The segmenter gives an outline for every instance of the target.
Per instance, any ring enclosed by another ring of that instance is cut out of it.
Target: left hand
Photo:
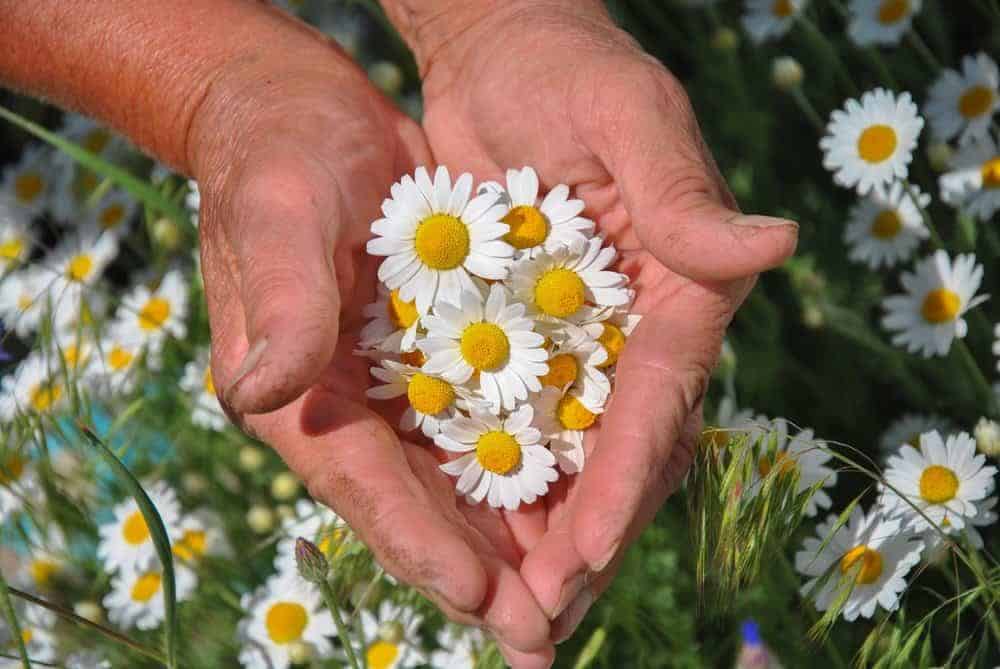
[[[760,272],[779,265],[795,251],[797,224],[783,219],[741,214],[704,144],[686,94],[675,78],[610,21],[599,2],[582,1],[565,4],[511,1],[457,32],[424,60],[425,131],[437,162],[472,172],[477,178],[503,181],[506,168],[535,167],[545,190],[563,181],[587,204],[586,213],[620,253],[619,270],[629,275],[637,296],[632,311],[644,315],[618,362],[614,397],[586,440],[587,461],[582,474],[561,478],[545,499],[514,512],[501,511],[524,556],[520,571],[544,611],[553,619],[552,638],[556,643],[570,636],[597,595],[608,586],[627,545],[634,540],[685,476],[700,431],[702,400],[728,324]],[[508,660],[522,667],[545,664],[505,649]]]

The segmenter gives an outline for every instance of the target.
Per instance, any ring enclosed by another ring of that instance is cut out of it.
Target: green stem
[[[354,652],[353,645],[348,634],[348,630],[340,613],[338,605],[330,583],[324,579],[319,585],[323,599],[333,619],[337,629],[338,637],[342,640],[345,653],[352,669],[362,669]]]
[[[995,415],[995,404],[992,388],[979,367],[974,356],[965,341],[958,338],[955,342],[961,359],[966,368],[980,398],[986,407],[985,414],[991,416]]]
[[[984,616],[999,647],[1000,645],[1000,616],[996,615],[991,615],[992,610],[997,602],[997,598],[988,587],[988,580],[987,578],[988,568],[983,562],[979,552],[966,544],[968,559],[968,565],[983,588],[992,595],[993,602],[987,606],[984,612]]]
[[[913,186],[907,179],[903,179],[901,182],[909,198],[920,213],[923,221],[929,232],[931,240],[936,248],[944,248],[945,245],[932,220],[925,207],[920,203],[916,189]]]
[[[866,56],[878,71],[879,75],[884,85],[891,89],[897,89],[898,85],[890,70],[880,52],[874,47],[862,49]]]
[[[852,77],[834,47],[819,28],[802,12],[797,21],[802,25],[808,37],[833,65],[836,72],[852,96],[857,96],[859,91]]]
[[[939,72],[943,67],[939,60],[935,57],[933,53],[926,43],[919,34],[914,27],[907,33],[907,37],[912,45],[934,72]]]
[[[12,636],[15,640],[23,669],[31,669],[31,663],[28,657],[21,628],[10,597],[10,590],[5,579],[0,572],[0,606],[5,620]]]
[[[808,99],[800,87],[796,86],[789,91],[790,96],[812,125],[813,125],[821,136],[825,130],[825,125],[821,116]]]

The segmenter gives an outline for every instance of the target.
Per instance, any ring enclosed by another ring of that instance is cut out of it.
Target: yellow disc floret
[[[910,12],[910,4],[909,0],[883,0],[879,8],[878,17],[878,21],[884,25],[890,25],[895,23],[906,17]]]
[[[921,309],[921,314],[927,322],[935,324],[944,323],[954,320],[961,308],[961,300],[958,294],[946,288],[938,288],[930,291],[924,299]]]
[[[278,644],[285,644],[299,640],[308,622],[308,614],[306,610],[301,604],[294,602],[279,602],[272,605],[266,615],[265,624],[270,640]]]
[[[985,114],[992,109],[994,101],[994,92],[987,86],[978,85],[970,88],[963,93],[959,100],[958,106],[960,114],[964,117],[968,119],[976,118]]]
[[[135,581],[131,593],[131,597],[133,601],[142,602],[147,602],[155,596],[160,590],[162,578],[160,574],[156,572],[150,572],[142,575]]]
[[[82,253],[74,256],[70,261],[67,268],[67,278],[73,281],[81,283],[87,279],[91,273],[93,266],[93,259],[87,254]]]
[[[919,483],[920,496],[926,501],[932,504],[944,504],[955,497],[959,487],[959,481],[952,469],[938,465],[931,465],[922,472]]]
[[[445,214],[435,214],[423,220],[417,227],[415,239],[415,250],[421,261],[428,267],[439,270],[453,269],[461,265],[468,255],[470,248],[470,237],[466,225],[456,217]]]
[[[537,307],[545,314],[559,318],[569,317],[582,307],[585,301],[585,284],[576,272],[565,268],[556,268],[546,272],[538,279],[534,289],[534,297]]]
[[[43,587],[50,585],[54,577],[60,570],[60,565],[52,560],[44,559],[34,559],[30,565],[30,572],[33,580],[38,586]]]
[[[857,149],[860,157],[868,163],[881,163],[893,154],[897,145],[897,136],[895,131],[891,126],[880,124],[867,127],[860,135],[857,142]]]
[[[549,372],[545,375],[539,378],[543,386],[551,386],[561,389],[565,388],[571,384],[577,379],[579,371],[577,359],[573,355],[566,353],[553,356],[548,362]]]
[[[44,382],[34,387],[30,394],[30,406],[37,412],[42,413],[50,410],[55,403],[62,397],[63,391],[61,386],[50,382]]]
[[[616,363],[625,345],[626,337],[623,331],[617,326],[611,323],[604,322],[603,325],[603,330],[601,334],[598,338],[598,342],[602,345],[607,354],[607,360],[597,366],[600,368],[607,368]]]
[[[0,259],[7,261],[11,261],[18,260],[24,251],[25,245],[23,238],[16,237],[0,244]]]
[[[34,173],[22,173],[15,178],[14,185],[14,190],[16,198],[23,203],[29,204],[36,200],[45,187],[45,183],[41,175]]]
[[[758,465],[758,472],[761,477],[766,477],[777,467],[779,475],[784,475],[796,471],[797,465],[794,459],[789,457],[784,451],[779,451],[774,454],[773,458],[766,455],[760,458]]]
[[[465,328],[460,339],[460,352],[465,361],[476,370],[492,371],[505,363],[509,355],[510,345],[507,336],[500,327],[492,323],[475,323]]]
[[[528,249],[543,243],[548,235],[548,223],[544,214],[537,208],[533,206],[518,206],[513,209],[501,220],[511,228],[503,239],[517,249]]]
[[[125,208],[120,204],[114,203],[102,211],[99,216],[99,222],[101,227],[106,230],[115,228],[123,221],[125,214]]]
[[[871,229],[871,234],[875,237],[881,239],[890,239],[895,237],[900,231],[902,227],[902,221],[897,211],[890,208],[879,213],[875,219]]]
[[[794,8],[790,0],[775,0],[772,5],[772,14],[779,18],[786,18],[794,12]]]
[[[516,468],[521,463],[521,447],[511,434],[501,431],[492,431],[483,434],[477,441],[476,452],[477,460],[484,470],[500,475],[504,475]]]
[[[987,189],[1000,188],[1000,155],[983,164],[981,170],[982,186]]]
[[[840,563],[841,574],[846,574],[854,568],[858,568],[855,584],[864,585],[871,584],[878,580],[883,570],[883,560],[879,552],[864,545],[860,545],[853,548],[842,556]],[[860,563],[861,567],[855,567]]]
[[[190,529],[185,531],[180,539],[173,545],[173,553],[182,560],[189,562],[200,558],[206,553],[207,545],[207,533],[203,530]]]
[[[110,133],[106,130],[102,128],[95,128],[86,135],[81,143],[86,150],[92,153],[99,154],[105,149],[110,140]]]
[[[126,542],[134,546],[144,544],[150,537],[149,529],[145,520],[141,513],[138,510],[131,513],[126,519],[122,526],[122,535]]]
[[[441,379],[417,372],[411,379],[407,388],[407,396],[413,409],[423,414],[432,415],[438,414],[451,406],[455,399],[455,392],[451,384]]]
[[[10,454],[0,466],[0,485],[6,485],[19,480],[23,472],[25,464],[25,460],[17,454]]]
[[[109,366],[115,371],[120,371],[128,367],[134,358],[132,353],[119,346],[115,345],[109,352],[107,358]]]
[[[418,319],[418,313],[414,301],[407,302],[399,298],[399,290],[392,290],[386,304],[388,316],[390,320],[397,329],[407,329]]]
[[[383,640],[378,640],[367,647],[365,654],[366,666],[370,669],[388,669],[392,666],[398,655],[399,649],[397,645]]]
[[[168,301],[160,297],[151,297],[139,312],[138,319],[139,326],[146,331],[154,331],[160,329],[170,316],[171,310],[171,306]]]
[[[559,400],[556,409],[556,416],[563,428],[570,430],[585,430],[592,426],[596,420],[596,415],[586,408],[579,399],[571,395],[566,395]]]

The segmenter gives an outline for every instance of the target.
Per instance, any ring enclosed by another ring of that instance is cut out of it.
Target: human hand
[[[629,275],[637,296],[631,311],[644,315],[618,362],[614,395],[596,428],[586,436],[587,461],[582,474],[560,480],[544,500],[513,512],[500,512],[524,555],[520,571],[543,610],[553,619],[552,640],[559,641],[571,635],[595,597],[609,585],[623,552],[680,483],[690,463],[701,425],[701,402],[726,328],[759,272],[778,265],[794,251],[798,227],[788,220],[741,214],[704,145],[686,95],[678,82],[611,22],[598,2],[506,2],[457,27],[437,15],[426,26],[411,17],[412,36],[435,35],[416,49],[424,77],[425,131],[436,159],[445,164],[461,164],[478,178],[503,180],[504,169],[531,165],[538,171],[544,189],[564,181],[588,204],[585,212],[620,252],[619,270]],[[546,666],[546,657],[507,650],[507,657],[523,666]]]

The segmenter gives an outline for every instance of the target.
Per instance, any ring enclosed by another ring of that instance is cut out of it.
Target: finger
[[[245,349],[242,360],[229,378],[224,379],[225,399],[238,413],[261,413],[277,409],[302,394],[330,362],[337,340],[340,298],[332,260],[337,208],[332,193],[336,190],[328,172],[301,156],[292,161],[273,156],[266,163],[250,160],[241,171],[227,206],[217,212],[235,256],[244,315]],[[204,234],[220,234],[211,228]]]
[[[547,533],[525,557],[521,565],[521,575],[549,619],[555,619],[562,614],[577,595],[585,586],[588,579],[589,565],[578,552],[573,537],[570,523],[564,522],[558,526],[550,527]]]
[[[511,534],[515,544],[522,556],[529,552],[545,534],[547,527],[547,513],[545,501],[540,500],[530,504],[523,504],[515,511],[502,510],[501,514]]]
[[[661,67],[644,64],[625,69],[612,85],[616,89],[602,94],[607,99],[630,100],[629,106],[604,105],[605,113],[596,114],[588,133],[594,149],[615,179],[639,240],[660,262],[675,272],[695,280],[727,280],[751,275],[778,266],[793,253],[797,239],[797,224],[786,219],[740,214],[704,143],[683,87]]]
[[[524,653],[502,642],[498,642],[498,646],[507,664],[513,669],[549,669],[552,665],[555,659],[555,649],[552,644],[548,644],[541,650],[531,653]]]
[[[602,572],[591,575],[587,582],[559,616],[552,622],[551,633],[553,643],[559,644],[569,639],[576,631],[595,602],[611,584],[619,569],[625,553],[620,553]]]

